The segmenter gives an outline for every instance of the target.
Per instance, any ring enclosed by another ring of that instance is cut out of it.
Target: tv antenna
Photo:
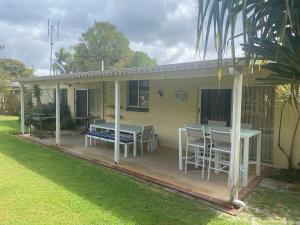
[[[59,37],[59,20],[53,19],[48,19],[48,36],[50,39],[50,74],[51,76],[52,68],[53,53],[53,49],[54,39]]]

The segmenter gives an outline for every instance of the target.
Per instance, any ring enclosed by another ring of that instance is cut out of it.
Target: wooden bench
[[[115,139],[115,134],[108,131],[88,131],[85,136],[85,147],[91,146],[92,142],[92,139],[97,140],[99,140],[114,143]],[[124,136],[120,135],[120,143],[122,146],[123,144],[125,149],[124,153],[124,157],[127,158],[128,156],[128,145],[132,144],[134,143],[133,138],[126,136]],[[88,140],[89,138],[89,142]]]

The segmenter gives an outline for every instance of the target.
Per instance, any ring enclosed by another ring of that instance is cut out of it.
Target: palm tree
[[[59,72],[61,74],[65,73],[63,72],[68,72],[66,68],[67,62],[68,64],[68,60],[70,57],[72,55],[63,48],[60,48],[58,52],[55,53],[55,57],[53,67],[54,67],[54,71]],[[61,68],[62,67],[64,68]]]
[[[235,40],[239,37],[243,38],[242,44],[245,55],[245,59],[250,67],[249,74],[257,60],[266,62],[262,66],[271,71],[267,77],[258,79],[261,84],[281,85],[285,86],[278,88],[279,92],[278,96],[282,97],[283,105],[281,111],[279,134],[278,146],[288,160],[289,168],[293,168],[294,160],[294,144],[300,121],[299,99],[300,93],[299,85],[300,83],[300,0],[213,0],[209,1],[199,0],[196,50],[203,48],[203,53],[204,59],[208,46],[209,35],[212,29],[215,41],[215,45],[218,58],[219,72],[219,79],[222,79],[222,62],[226,49],[230,46],[233,62],[237,63],[235,55],[236,47]],[[297,114],[290,147],[289,149],[284,149],[281,144],[281,131],[283,110],[287,105],[291,105]],[[203,45],[199,44],[203,41]]]

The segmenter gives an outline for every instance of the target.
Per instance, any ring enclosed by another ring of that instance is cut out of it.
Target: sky
[[[48,34],[48,18],[52,19],[56,19],[60,21],[60,26],[59,37],[54,39],[54,52],[61,47],[68,49],[79,40],[80,34],[93,25],[95,21],[106,21],[115,25],[129,40],[132,49],[146,52],[150,57],[155,58],[158,64],[166,64],[193,61],[201,59],[196,54],[195,49],[197,14],[197,0],[151,0],[149,1],[141,0],[43,0],[0,0],[0,43],[5,44],[5,49],[0,52],[0,57],[4,57],[17,59],[23,62],[28,66],[33,67],[38,75],[47,75],[49,71],[50,45]],[[208,58],[216,58],[212,47],[208,52]]]

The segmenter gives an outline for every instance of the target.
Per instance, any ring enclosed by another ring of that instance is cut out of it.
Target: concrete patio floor
[[[145,151],[143,157],[138,153],[137,157],[133,157],[131,146],[129,155],[127,159],[124,158],[124,153],[123,148],[121,148],[120,159],[120,163],[116,166],[113,161],[114,155],[113,144],[109,143],[97,143],[97,145],[88,148],[84,147],[84,135],[71,131],[62,131],[61,136],[61,144],[60,149],[66,152],[97,163],[101,164],[103,163],[112,167],[117,167],[122,171],[130,171],[130,175],[136,176],[142,179],[146,177],[151,181],[158,181],[156,183],[161,184],[172,189],[204,198],[206,200],[211,200],[212,202],[225,203],[229,201],[229,190],[227,184],[228,175],[223,173],[215,174],[212,171],[210,181],[207,181],[207,169],[205,172],[205,178],[201,180],[201,170],[191,168],[185,176],[184,171],[179,171],[178,166],[178,150],[164,147],[159,147],[159,150],[154,152],[149,152]],[[49,137],[41,139],[37,137],[26,134],[20,136],[26,139],[45,145],[53,147],[55,144],[55,138]],[[255,177],[254,169],[250,165],[249,184],[253,181]]]

